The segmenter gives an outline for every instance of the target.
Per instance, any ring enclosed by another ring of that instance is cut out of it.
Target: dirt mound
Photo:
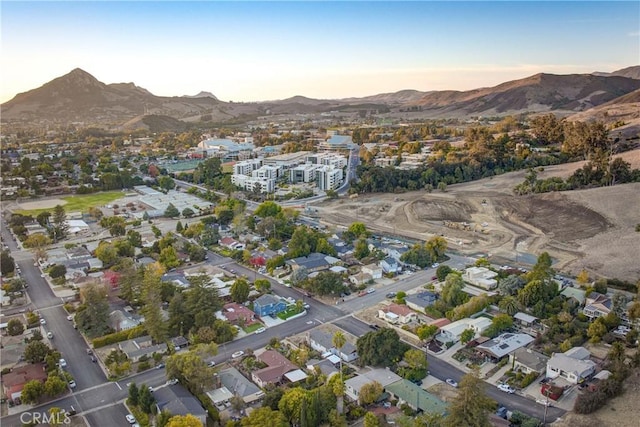
[[[468,203],[462,200],[426,199],[422,199],[411,203],[410,208],[414,218],[420,221],[440,221],[444,220],[455,221],[471,221],[471,215],[477,211]]]
[[[522,198],[510,197],[495,198],[494,203],[499,207],[502,220],[508,221],[514,218],[525,223],[530,224],[540,230],[550,238],[565,242],[571,242],[592,237],[604,231],[611,226],[607,219],[598,213],[582,205],[569,200],[564,194],[556,193],[549,193]]]

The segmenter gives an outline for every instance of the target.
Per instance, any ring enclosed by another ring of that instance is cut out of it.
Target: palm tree
[[[341,349],[346,344],[346,340],[342,332],[336,331],[333,336],[332,343],[337,350],[338,348],[338,355],[340,359],[340,382],[343,383],[342,374],[343,376],[342,364]],[[342,396],[338,396],[338,413],[342,414],[342,406],[343,408],[342,400]]]

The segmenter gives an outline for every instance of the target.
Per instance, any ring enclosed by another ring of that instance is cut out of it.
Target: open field
[[[426,240],[436,235],[445,236],[451,248],[466,254],[497,257],[505,262],[531,262],[544,250],[554,258],[556,269],[575,274],[584,268],[594,277],[613,277],[634,281],[640,276],[640,266],[637,262],[637,255],[640,248],[640,234],[634,231],[635,225],[640,223],[640,183],[634,183],[593,189],[520,196],[513,195],[512,188],[523,181],[526,171],[518,171],[477,181],[449,186],[445,193],[417,191],[400,194],[366,194],[354,199],[345,198],[321,203],[317,206],[323,223],[346,226],[356,221],[362,221],[373,231],[392,234],[418,240]],[[537,175],[541,179],[556,176],[566,178],[585,163],[578,162],[547,167]],[[620,155],[635,168],[640,168],[640,150],[634,150]]]
[[[101,206],[123,197],[123,191],[112,191],[108,192],[104,192],[81,195],[66,196],[59,198],[53,198],[22,202],[18,204],[18,209],[13,210],[13,212],[25,215],[30,215],[35,216],[44,211],[52,211],[56,205],[62,205],[67,213],[72,212],[85,212],[88,208],[93,207]]]

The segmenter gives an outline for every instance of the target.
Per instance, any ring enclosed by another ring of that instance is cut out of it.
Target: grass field
[[[258,323],[256,322],[244,328],[244,332],[248,334],[252,333],[256,330],[264,326],[260,323]]]
[[[277,314],[278,317],[282,320],[287,320],[287,319],[300,313],[302,311],[299,311],[295,305],[291,305],[284,311]]]
[[[111,191],[81,195],[76,195],[63,197],[59,198],[65,202],[63,206],[66,212],[86,212],[91,207],[101,206],[109,203],[124,197],[124,193],[121,191]],[[42,212],[48,211],[53,213],[53,208],[39,208],[41,209],[23,210],[15,210],[16,213],[35,216]]]

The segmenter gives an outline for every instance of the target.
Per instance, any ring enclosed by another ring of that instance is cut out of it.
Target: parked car
[[[50,330],[48,333],[47,331],[47,336],[49,339],[53,339],[54,336],[52,332]]]
[[[68,321],[72,321],[73,320],[73,316],[72,315],[68,315],[67,318]]]
[[[172,379],[171,379],[167,381],[167,385],[174,385],[178,383],[179,382],[178,379],[174,379],[176,378]]]
[[[386,298],[395,298],[397,295],[397,293],[395,292],[390,292],[386,294]]]
[[[260,334],[266,331],[265,327],[259,327],[261,328],[256,329],[254,333],[256,334]]]
[[[369,288],[367,291],[368,294],[374,293],[375,292],[375,288]]]
[[[447,378],[445,381],[447,384],[451,386],[456,388],[458,387],[458,383],[452,379],[451,378]]]
[[[245,354],[243,350],[242,352],[241,350],[233,353],[231,357],[235,359],[235,358],[239,358],[243,356]]]
[[[211,361],[207,363],[207,366],[210,367],[214,367],[216,365],[215,361]]]
[[[40,324],[42,325],[46,325],[47,321],[46,323],[46,320],[43,318],[40,319]]]
[[[157,365],[156,368],[157,369],[161,369],[165,367],[166,366],[162,363],[161,363]]]
[[[63,368],[67,366],[67,364],[65,360],[66,359],[61,358],[60,360],[59,358],[59,366]]]
[[[507,393],[511,394],[515,393],[515,389],[510,386],[507,384],[500,384],[496,387],[500,390]]]
[[[70,380],[69,383],[68,382],[70,388],[72,389],[76,388],[76,384],[74,380]]]
[[[131,424],[137,423],[136,422],[136,418],[131,414],[127,414],[125,417],[127,421]]]

